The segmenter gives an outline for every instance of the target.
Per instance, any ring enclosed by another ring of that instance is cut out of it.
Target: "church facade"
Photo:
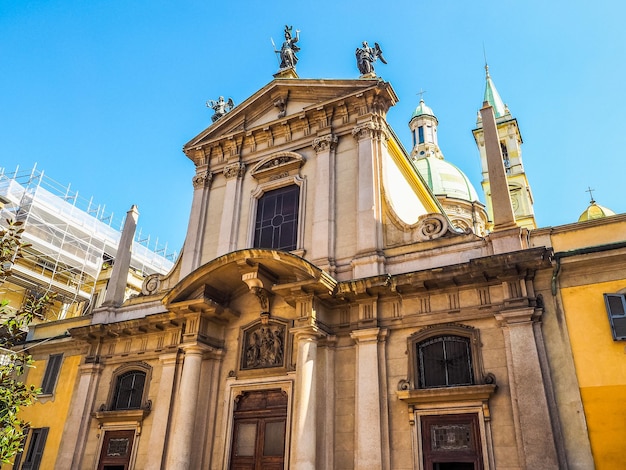
[[[141,295],[123,302],[115,297],[91,315],[38,326],[28,335],[38,367],[29,378],[51,382],[50,393],[26,413],[32,428],[18,468],[132,469],[593,469],[594,461],[572,347],[554,289],[555,262],[550,232],[533,233],[532,197],[524,173],[512,185],[501,143],[504,125],[513,144],[518,144],[516,120],[499,118],[496,103],[485,100],[476,136],[489,189],[488,215],[473,189],[454,191],[463,179],[446,165],[457,186],[436,192],[426,169],[443,168],[437,157],[436,119],[425,103],[410,121],[416,147],[407,153],[384,117],[398,99],[390,84],[372,76],[353,80],[313,80],[281,75],[188,142],[183,151],[195,164],[192,208],[183,251],[171,273],[146,277]],[[48,373],[51,357],[59,364]],[[520,199],[512,204],[513,188]]]

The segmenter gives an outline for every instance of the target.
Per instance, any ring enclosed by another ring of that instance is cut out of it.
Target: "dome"
[[[439,158],[429,156],[415,161],[415,165],[417,169],[435,195],[439,195],[466,200],[472,202],[479,200],[477,193],[473,186],[465,174],[453,164]]]
[[[435,117],[434,113],[430,107],[426,105],[423,99],[421,99],[419,104],[413,113],[411,117],[411,120],[417,117],[424,115]]]
[[[578,222],[582,222],[606,217],[608,216],[615,215],[615,212],[605,207],[598,205],[593,199],[590,204],[586,210],[579,216]]]

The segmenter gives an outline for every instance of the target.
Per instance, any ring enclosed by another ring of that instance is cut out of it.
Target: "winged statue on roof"
[[[374,62],[379,59],[382,63],[387,64],[387,62],[383,56],[382,50],[379,44],[375,42],[373,48],[368,45],[367,41],[363,41],[362,46],[357,48],[355,53],[357,61],[357,67],[362,75],[375,74],[374,66]]]
[[[223,96],[220,96],[217,101],[213,100],[209,100],[206,102],[206,106],[214,110],[214,114],[212,117],[212,121],[215,122],[226,114],[235,106],[232,98],[229,98],[228,101],[225,101]]]

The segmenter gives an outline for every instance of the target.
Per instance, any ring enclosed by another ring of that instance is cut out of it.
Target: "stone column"
[[[369,121],[356,127],[352,132],[357,141],[358,152],[357,197],[356,205],[357,209],[356,234],[356,255],[353,261],[353,278],[371,277],[383,273],[383,261],[379,252],[382,245],[382,232],[379,160],[377,153],[378,148],[375,144],[374,138],[380,131],[376,129],[375,122]]]
[[[493,109],[486,101],[480,111],[483,127],[486,157],[488,169],[494,224],[493,231],[497,231],[516,227],[515,218],[511,202],[509,190],[496,123]]]
[[[70,404],[68,416],[65,422],[63,433],[56,462],[55,468],[81,468],[81,462],[85,447],[88,434],[89,423],[91,419],[91,413],[103,366],[99,364],[89,363],[79,365],[78,382]]]
[[[163,459],[169,420],[170,422],[171,403],[177,359],[177,353],[169,353],[159,357],[161,364],[161,373],[158,392],[152,414],[153,415],[151,433],[149,439],[149,448],[148,459],[144,470],[157,470],[161,469]]]
[[[205,169],[199,170],[193,179],[193,184],[194,190],[190,217],[181,262],[181,278],[192,272],[200,265],[202,253],[202,243],[204,236],[206,220],[206,215],[210,188],[213,176],[211,172]]]
[[[175,470],[188,470],[190,467],[196,406],[199,394],[199,387],[202,361],[204,350],[196,345],[185,347],[185,356],[179,389],[177,394],[178,398],[178,411],[174,426],[171,432],[172,437],[168,449],[168,469]]]
[[[356,449],[355,470],[383,469],[382,453],[381,402],[378,351],[378,343],[380,328],[370,328],[362,330],[356,330],[351,333],[357,347],[356,360],[355,420],[355,445]]]
[[[293,441],[290,468],[298,470],[316,470],[316,411],[317,389],[316,376],[317,342],[318,334],[312,326],[292,328],[297,346],[296,377],[294,395]]]
[[[136,229],[139,213],[135,204],[127,213],[116,254],[111,277],[108,283],[103,304],[103,306],[111,306],[118,307],[123,303],[128,282],[128,274],[131,262],[133,240]]]
[[[310,258],[314,264],[331,273],[334,269],[335,227],[335,150],[338,140],[332,133],[314,139],[313,147],[317,154],[316,160],[315,183],[315,192],[313,212],[313,239]]]
[[[502,311],[496,315],[496,319],[501,322],[505,338],[505,346],[507,357],[508,371],[518,445],[518,452],[521,467],[531,469],[546,469],[559,468],[559,466],[543,377],[540,364],[535,335],[533,329],[534,317],[537,312],[534,307],[528,307]]]
[[[224,167],[223,174],[227,180],[225,189],[224,202],[229,206],[224,206],[220,223],[216,257],[223,255],[236,249],[236,245],[241,201],[241,186],[242,178],[245,172],[245,165],[239,162]]]

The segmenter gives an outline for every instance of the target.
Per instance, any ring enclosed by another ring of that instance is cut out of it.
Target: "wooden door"
[[[131,457],[135,432],[134,430],[122,430],[118,431],[106,431],[104,437],[102,449],[97,470],[128,470],[130,465],[130,457]]]
[[[287,408],[287,397],[285,393],[279,390],[245,392],[239,397],[235,406],[230,470],[284,470],[284,458]]]
[[[459,414],[457,415],[425,416],[421,417],[422,437],[422,444],[424,459],[424,469],[429,470],[483,470],[481,439],[478,428],[478,416],[474,414]]]

